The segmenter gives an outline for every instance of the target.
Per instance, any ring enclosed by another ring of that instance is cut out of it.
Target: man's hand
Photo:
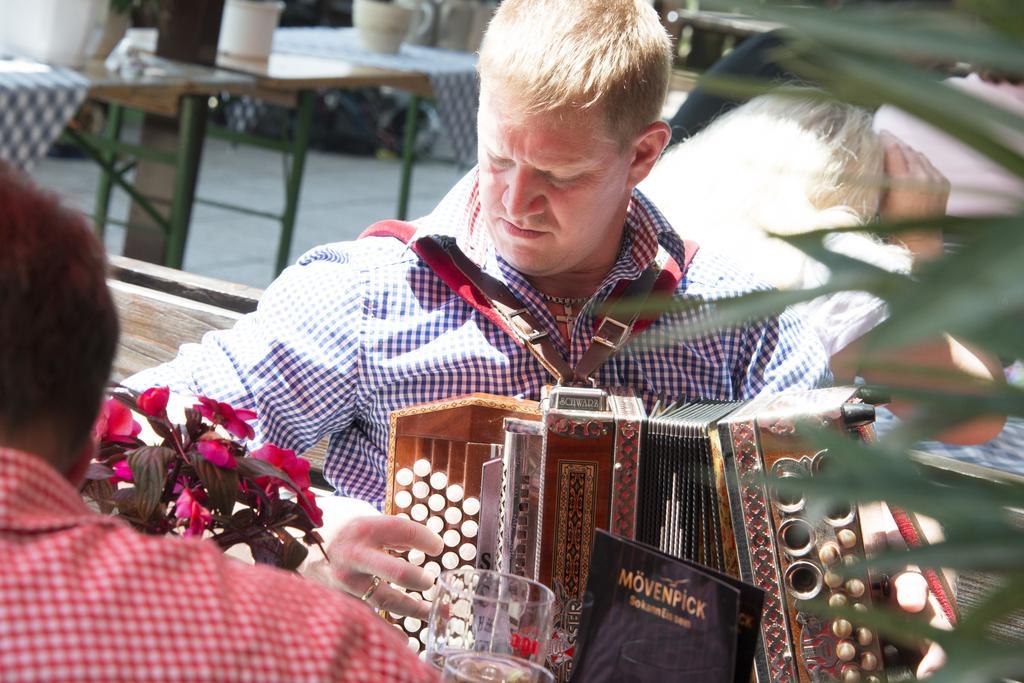
[[[358,597],[364,595],[373,584],[374,577],[379,577],[380,583],[366,600],[372,607],[423,619],[429,615],[430,604],[410,597],[396,587],[419,591],[428,590],[434,583],[436,576],[425,570],[389,553],[388,549],[399,551],[415,549],[431,555],[439,554],[444,547],[441,537],[430,531],[422,524],[403,518],[380,515],[355,517],[342,526],[327,547],[331,577],[346,591]]]
[[[930,595],[925,577],[913,568],[895,576],[891,581],[892,587],[892,597],[901,609],[909,613],[922,613],[927,609],[930,616],[929,622],[932,627],[949,630],[951,626],[934,597]],[[940,669],[946,661],[945,651],[935,642],[927,642],[923,649],[923,655],[916,669],[917,678],[926,678]]]
[[[892,577],[889,582],[891,590],[889,598],[893,605],[908,613],[919,614],[928,619],[931,626],[942,629],[952,628],[936,598],[930,593],[927,581],[916,566],[909,566],[904,570]],[[888,505],[876,502],[859,505],[865,549],[869,557],[887,548],[907,548]],[[938,644],[929,641],[921,644],[922,656],[917,665],[916,678],[924,678],[934,673],[942,667],[946,660],[946,653]],[[942,540],[942,531],[936,521],[919,515],[918,520],[922,526],[928,542],[933,543]]]
[[[879,214],[884,220],[901,221],[944,215],[950,190],[950,183],[931,163],[926,156],[907,145],[890,133],[882,131],[880,136],[885,148],[884,168],[889,181],[888,188],[880,203]],[[943,240],[940,232],[933,230],[902,232],[899,237],[912,254],[915,260],[925,260],[940,256],[943,251]]]
[[[400,518],[383,516],[370,504],[362,500],[338,496],[324,495],[317,500],[324,513],[324,526],[318,531],[326,541],[327,560],[319,551],[311,552],[299,570],[301,574],[337,589],[341,589],[357,597],[363,596],[372,585],[376,576],[381,580],[366,601],[372,607],[419,618],[427,618],[430,605],[405,594],[401,589],[426,590],[432,586],[436,577],[416,566],[391,554],[387,551],[415,549],[433,555],[439,554],[443,547],[443,540],[421,524]]]

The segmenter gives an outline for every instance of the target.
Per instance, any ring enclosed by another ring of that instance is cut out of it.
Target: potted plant
[[[1020,480],[914,452],[914,444],[948,426],[986,413],[1024,417],[1024,388],[1009,386],[968,395],[895,386],[885,388],[890,395],[914,398],[920,406],[918,417],[877,442],[865,444],[823,433],[810,445],[838,454],[828,472],[795,484],[811,503],[883,501],[933,517],[943,525],[944,541],[872,558],[872,569],[891,572],[911,564],[972,574],[991,572],[997,578],[983,580],[988,592],[947,630],[881,608],[862,615],[847,608],[819,606],[834,616],[855,619],[897,641],[929,639],[943,645],[949,660],[932,680],[943,683],[988,682],[1024,672],[1024,650],[1020,646],[1024,607],[1024,527],[1020,520],[1024,488]],[[1006,140],[1020,138],[1024,117],[942,84],[931,70],[920,66],[969,61],[976,68],[1020,78],[1024,71],[1020,47],[1024,34],[1024,15],[1018,0],[960,0],[945,11],[853,5],[837,10],[792,7],[782,0],[703,0],[701,8],[743,12],[786,27],[788,42],[778,59],[790,71],[817,82],[837,98],[873,109],[886,102],[910,113],[984,155],[1017,178],[1024,178],[1024,154]],[[1024,357],[1023,295],[1019,268],[1024,247],[1024,214],[1020,209],[1008,215],[962,218],[947,216],[913,223],[914,228],[957,231],[964,246],[933,261],[909,277],[899,277],[823,248],[824,231],[782,238],[830,267],[836,290],[867,290],[889,303],[890,320],[864,337],[872,349],[899,347],[944,332],[1010,359]],[[718,316],[706,322],[709,329],[780,310],[793,302],[792,292],[756,293],[718,306]],[[716,86],[726,94],[756,95],[775,85],[722,78]],[[881,223],[856,227],[882,236],[898,234],[908,225]],[[804,293],[809,299],[825,292],[815,289]],[[915,371],[928,372],[924,361]]]
[[[248,423],[256,414],[202,396],[184,411],[184,422],[174,422],[168,415],[169,389],[159,386],[139,393],[121,387],[112,390],[93,431],[99,451],[87,474],[83,496],[103,512],[120,516],[138,529],[149,534],[212,538],[224,551],[239,544],[247,546],[255,561],[295,570],[307,555],[309,546],[323,543],[316,529],[323,523],[322,514],[310,489],[310,464],[291,451],[268,444],[252,450],[248,442],[254,431]],[[135,416],[141,416],[149,426],[148,436]]]

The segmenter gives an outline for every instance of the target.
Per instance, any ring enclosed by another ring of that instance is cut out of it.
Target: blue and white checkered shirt
[[[199,344],[184,345],[175,361],[132,377],[128,384],[136,388],[168,384],[177,392],[211,396],[258,413],[257,439],[301,452],[330,436],[324,475],[340,492],[379,504],[383,501],[389,412],[400,407],[476,392],[535,399],[552,379],[533,356],[448,288],[405,244],[387,236],[321,246],[306,253],[268,288],[255,311],[229,330],[208,333]],[[712,313],[714,300],[765,287],[715,254],[698,251],[677,289],[679,298],[708,302],[700,309],[665,315],[637,338],[646,342],[624,348],[594,374],[598,384],[631,386],[647,403],[688,398],[743,399],[762,393],[820,386],[830,380],[825,352],[816,336],[792,313],[682,343],[667,329]],[[465,253],[510,288],[561,345],[553,317],[529,282],[496,254],[484,231],[477,198],[477,173],[472,170],[428,216],[417,221],[418,233],[454,235]],[[634,278],[655,258],[669,256],[684,263],[683,243],[669,224],[642,194],[635,190],[627,216],[624,245],[619,258],[573,328],[567,360],[575,365],[590,342],[594,308],[622,277]]]

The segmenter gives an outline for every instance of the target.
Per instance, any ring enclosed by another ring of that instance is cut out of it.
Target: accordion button
[[[857,543],[857,537],[856,533],[849,529],[842,529],[837,533],[837,537],[841,545],[845,548],[850,549],[855,547]]]
[[[865,647],[871,645],[874,640],[873,632],[867,628],[862,627],[857,629],[857,640],[860,645]]]
[[[474,560],[477,552],[475,546],[469,543],[466,543],[459,547],[459,556],[464,560],[468,562]]]
[[[830,596],[828,601],[829,607],[842,607],[848,605],[848,600],[845,594],[837,593]]]
[[[842,585],[843,581],[843,577],[839,574],[828,570],[824,575],[824,581],[827,586],[834,589]]]
[[[429,485],[424,481],[416,481],[412,487],[412,492],[414,497],[421,500],[427,498],[430,492]]]
[[[861,664],[861,668],[867,671],[871,671],[875,670],[878,664],[878,659],[873,653],[867,652],[862,654],[860,662]]]
[[[395,492],[394,499],[395,505],[400,508],[407,508],[412,502],[412,496],[410,492],[405,490]]]
[[[435,512],[441,512],[445,507],[445,501],[444,497],[439,494],[434,494],[429,497],[428,501],[428,505],[431,510]]]
[[[447,486],[448,480],[446,473],[442,472],[434,472],[429,479],[431,487],[438,490],[442,490]]]
[[[852,634],[853,630],[852,624],[848,620],[842,619],[836,619],[832,625],[832,631],[835,636],[842,639],[848,638]]]
[[[412,507],[410,514],[413,520],[418,522],[422,522],[426,520],[428,516],[428,511],[426,506],[420,503],[418,503]]]
[[[469,515],[474,515],[480,512],[480,503],[478,499],[474,497],[470,497],[465,499],[463,506],[464,512]]]
[[[846,584],[846,590],[853,598],[858,598],[864,595],[865,591],[865,583],[859,579],[850,579]]]
[[[452,526],[459,524],[462,519],[462,511],[457,507],[450,507],[445,510],[444,515],[445,521]]]
[[[464,536],[468,538],[476,537],[478,530],[478,525],[476,521],[470,520],[466,520],[462,525],[461,529]]]
[[[396,474],[395,479],[398,484],[402,486],[408,486],[413,482],[414,478],[412,470],[408,468],[401,468]]]
[[[451,484],[446,491],[447,498],[452,502],[458,502],[462,500],[464,495],[464,490],[462,486],[458,484]]]
[[[415,549],[411,549],[408,553],[408,560],[411,564],[419,566],[425,561],[425,555],[422,551]]]
[[[856,668],[851,666],[843,667],[841,679],[843,683],[858,683],[861,679],[860,671]]]
[[[831,566],[840,560],[840,551],[837,545],[833,543],[826,543],[819,551],[819,558],[824,565]]]
[[[444,521],[439,517],[435,516],[431,516],[426,522],[427,528],[432,532],[436,534],[440,534],[444,528]]]
[[[425,459],[420,459],[415,462],[413,466],[413,472],[420,477],[426,477],[430,474],[431,468],[431,464],[429,460]]]
[[[456,547],[462,540],[461,536],[457,530],[451,529],[445,531],[442,537],[446,547]]]
[[[841,661],[848,662],[853,660],[856,655],[856,648],[852,642],[844,640],[836,644],[835,651],[836,655]]]
[[[455,569],[459,564],[459,558],[455,552],[445,552],[442,557],[442,564],[445,569]]]

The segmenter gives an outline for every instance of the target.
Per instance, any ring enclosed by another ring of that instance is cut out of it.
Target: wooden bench
[[[134,373],[174,359],[181,344],[199,341],[206,332],[230,327],[245,314],[255,310],[263,290],[196,275],[123,257],[111,256],[111,277],[108,281],[121,319],[121,336],[112,374],[112,381],[121,381]],[[322,473],[327,441],[322,441],[303,455],[312,463],[314,485],[332,489],[323,479]]]

